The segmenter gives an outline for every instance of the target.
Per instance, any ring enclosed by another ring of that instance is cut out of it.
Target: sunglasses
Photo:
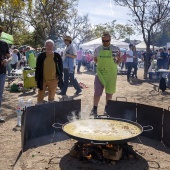
[[[110,40],[102,40],[103,43],[108,42],[110,42]]]
[[[64,41],[70,41],[68,39],[64,39]]]

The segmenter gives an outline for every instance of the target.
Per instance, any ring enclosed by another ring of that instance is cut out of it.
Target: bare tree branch
[[[146,49],[149,54],[150,48],[150,43],[152,38],[151,36],[151,32],[153,35],[153,30],[157,30],[154,28],[156,27],[162,23],[168,21],[170,17],[170,9],[169,4],[170,6],[170,0],[112,0],[118,5],[125,6],[123,7],[128,7],[131,12],[132,17],[134,18],[133,23],[135,25],[139,25],[140,27],[140,31],[142,32],[144,41],[146,44]],[[148,61],[146,61],[146,63],[144,71],[144,78],[147,78],[147,67]]]

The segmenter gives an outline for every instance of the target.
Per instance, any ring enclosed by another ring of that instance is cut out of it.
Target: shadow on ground
[[[110,170],[118,170],[116,169],[123,170],[140,170],[149,169],[149,167],[147,161],[141,157],[139,159],[135,159],[121,160],[114,165],[114,166],[108,163],[96,162],[95,163],[79,161],[79,159],[77,158],[71,157],[70,154],[67,154],[63,157],[62,157],[59,163],[60,169],[65,170],[85,170],[105,170],[103,169]],[[57,157],[53,157],[49,163],[50,164],[55,164],[55,161],[57,164]]]

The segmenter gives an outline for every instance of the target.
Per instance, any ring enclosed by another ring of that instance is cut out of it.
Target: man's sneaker
[[[75,94],[78,95],[83,91],[80,89],[78,90],[77,90]]]
[[[97,116],[97,110],[95,110],[94,107],[91,111],[90,116],[98,117]]]
[[[128,77],[127,82],[130,82],[130,79]]]
[[[1,116],[0,119],[0,123],[4,123],[5,121]]]
[[[66,95],[66,93],[61,92],[59,93],[57,94],[59,95]]]
[[[77,71],[78,74],[79,72],[79,74],[83,72]]]

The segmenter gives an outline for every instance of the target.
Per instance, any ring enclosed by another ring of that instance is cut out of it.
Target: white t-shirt
[[[133,51],[129,49],[129,50],[126,51],[126,54],[130,56],[131,56],[131,58],[127,58],[126,62],[133,62]]]
[[[11,64],[14,64],[18,62],[18,55],[16,53],[12,53],[12,59]]]
[[[120,53],[120,49],[118,47],[111,44],[110,46],[106,47],[105,47],[102,45],[96,48],[94,53],[94,57],[98,57],[99,55],[99,53],[101,49],[104,50],[112,50],[112,53],[113,57],[116,57],[118,52]]]

